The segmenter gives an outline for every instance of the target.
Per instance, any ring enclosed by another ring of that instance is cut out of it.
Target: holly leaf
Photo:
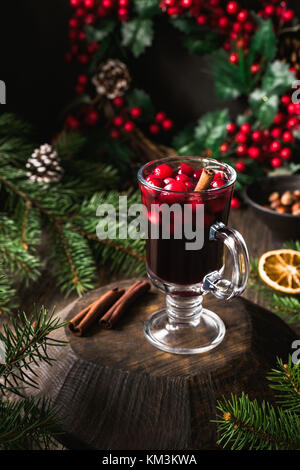
[[[295,80],[295,75],[289,69],[289,65],[277,60],[268,66],[268,67],[262,81],[262,90],[264,90],[266,94],[276,94],[280,95],[284,93],[291,88]]]
[[[154,115],[154,108],[150,97],[144,90],[140,89],[134,89],[129,94],[128,92],[126,96],[128,104],[130,108],[137,106],[141,108],[143,113],[142,117],[146,119],[151,119]]]
[[[87,25],[85,27],[86,37],[89,43],[90,42],[97,42],[101,41],[111,33],[114,29],[117,23],[115,20],[111,19],[103,19],[97,28],[93,26]]]
[[[136,18],[132,20],[122,24],[122,45],[129,47],[135,57],[139,56],[144,52],[146,48],[152,44],[154,34],[153,29],[153,23],[151,19],[140,18]]]
[[[227,134],[226,127],[230,121],[229,114],[227,109],[223,110],[205,114],[198,122],[196,126],[194,135],[197,142],[199,144],[203,147],[203,150],[209,149],[213,151],[218,150],[219,146],[225,139]]]
[[[201,55],[208,54],[214,51],[218,48],[219,44],[219,39],[217,35],[213,33],[207,33],[203,39],[199,38],[199,35],[188,35],[184,37],[183,41],[184,45],[188,48],[191,53]]]
[[[179,17],[171,17],[170,20],[171,24],[177,29],[186,34],[189,34],[193,32],[198,34],[199,36],[199,27],[195,24],[197,23],[192,22],[190,18],[183,17],[177,16]]]
[[[239,66],[230,64],[228,60],[228,56],[225,51],[220,50],[216,52],[213,56],[214,66],[214,77],[216,94],[220,100],[236,99],[241,94],[246,91],[245,88],[244,77],[242,69]]]
[[[173,139],[172,145],[175,150],[181,155],[187,154],[185,150],[187,146],[194,142],[194,138],[195,128],[194,124],[189,124],[191,125],[186,126],[181,132],[176,135]]]
[[[134,2],[136,11],[140,15],[138,16],[148,17],[153,16],[156,14],[160,12],[159,3],[157,0],[135,0]]]
[[[249,103],[252,110],[255,116],[260,122],[263,127],[268,128],[272,123],[274,118],[278,111],[279,103],[279,99],[278,95],[274,94],[270,96],[267,96],[265,90],[256,89],[251,94],[249,98]]]
[[[253,58],[257,52],[264,57],[269,61],[273,60],[276,55],[277,49],[277,41],[276,36],[273,29],[273,23],[270,19],[265,21],[261,21],[258,29],[254,35],[251,42],[251,47],[250,52]]]

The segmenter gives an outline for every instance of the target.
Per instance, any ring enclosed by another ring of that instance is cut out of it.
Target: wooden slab
[[[144,338],[143,325],[146,318],[164,305],[164,296],[153,289],[130,310],[114,330],[101,330],[96,326],[87,337],[79,338],[71,334],[67,328],[53,334],[56,338],[68,340],[68,345],[64,348],[53,347],[51,353],[57,360],[52,367],[42,365],[36,370],[41,391],[29,390],[36,398],[42,395],[50,397],[54,405],[58,407],[61,420],[67,432],[62,441],[72,448],[121,449],[213,449],[217,439],[215,425],[209,421],[215,418],[216,401],[224,395],[228,397],[233,393],[247,392],[253,398],[273,400],[273,394],[264,375],[275,365],[277,355],[285,359],[291,351],[290,347],[295,335],[291,329],[276,316],[264,309],[242,298],[226,302],[217,300],[210,296],[205,297],[204,306],[216,312],[223,320],[227,329],[224,341],[215,349],[203,354],[186,356],[169,354],[155,348]],[[68,320],[115,284],[111,284],[91,292],[65,309],[59,316]],[[127,287],[135,281],[131,280],[117,283],[122,287]]]

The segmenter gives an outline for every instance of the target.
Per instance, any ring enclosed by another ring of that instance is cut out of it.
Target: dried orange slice
[[[267,285],[278,291],[290,294],[300,294],[300,252],[290,249],[281,249],[277,250],[269,251],[263,254],[259,260],[258,269],[260,277]]]

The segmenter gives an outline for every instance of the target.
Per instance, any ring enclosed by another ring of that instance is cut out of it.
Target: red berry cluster
[[[232,191],[222,191],[217,197],[206,200],[200,194],[194,191],[202,172],[202,169],[195,169],[183,162],[176,170],[165,164],[161,164],[154,169],[152,174],[147,176],[146,181],[153,189],[146,187],[142,187],[142,191],[144,196],[143,201],[147,206],[150,203],[159,203],[173,204],[182,202],[187,203],[192,205],[192,210],[196,209],[198,203],[204,204],[204,221],[205,225],[211,225],[215,220],[216,213],[222,213],[227,204]],[[223,187],[227,181],[227,176],[220,171],[215,173],[213,180],[210,185],[210,189],[218,189]],[[184,194],[194,192],[194,197],[189,194]]]
[[[163,11],[166,11],[169,16],[178,16],[187,13],[194,18],[200,27],[205,26],[217,30],[219,34],[224,35],[224,41],[223,46],[226,51],[231,52],[229,59],[232,64],[237,64],[239,60],[239,56],[235,49],[242,49],[246,52],[252,35],[256,29],[256,25],[251,18],[250,10],[245,9],[236,1],[208,0],[204,3],[203,0],[162,0],[160,4]],[[294,11],[287,8],[287,1],[275,0],[270,0],[270,4],[262,0],[263,8],[257,12],[261,17],[266,18],[273,17],[280,26],[283,22],[291,22],[294,17]],[[252,69],[253,74],[257,73],[259,69],[259,64],[253,64]]]
[[[142,115],[142,111],[141,107],[137,106],[133,107],[130,109],[125,105],[125,101],[123,97],[117,97],[113,100],[113,104],[117,111],[117,113],[112,121],[112,127],[110,133],[111,137],[115,139],[119,139],[121,135],[121,130],[125,131],[126,133],[130,133],[134,131],[136,127],[136,125],[134,121],[139,119]]]
[[[71,130],[75,131],[81,129],[94,126],[98,123],[100,115],[98,111],[92,107],[84,107],[79,110],[76,114],[70,114],[66,116],[64,124],[65,129]]]
[[[169,118],[167,116],[165,112],[161,111],[156,114],[154,122],[150,124],[149,128],[149,132],[154,135],[159,134],[161,130],[166,131],[170,131],[173,127],[173,121]]]
[[[73,15],[69,21],[69,28],[70,50],[66,55],[66,59],[69,63],[75,57],[83,66],[90,62],[92,56],[98,49],[100,45],[96,42],[87,43],[86,36],[84,29],[85,25],[94,25],[99,19],[114,15],[122,22],[128,21],[129,16],[130,0],[70,0],[70,4],[74,9]]]
[[[292,132],[300,126],[300,104],[293,104],[289,95],[285,95],[281,97],[281,107],[279,113],[275,116],[272,127],[264,130],[256,129],[252,129],[249,123],[242,124],[238,130],[234,122],[227,125],[228,140],[220,145],[220,152],[224,154],[231,153],[235,153],[237,157],[249,158],[263,163],[270,161],[271,166],[274,168],[282,167],[283,161],[291,159],[292,153],[292,147],[295,142],[295,138]],[[247,168],[244,162],[238,162],[235,169],[239,172],[245,172]]]

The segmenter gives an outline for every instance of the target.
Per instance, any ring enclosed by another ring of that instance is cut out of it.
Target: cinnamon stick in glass
[[[211,169],[204,168],[202,172],[198,182],[195,188],[195,191],[199,191],[204,190],[209,188],[211,183],[213,179],[215,174],[213,170]]]
[[[77,314],[70,322],[68,326],[71,332],[78,336],[83,336],[90,326],[94,323],[124,294],[125,290],[120,288],[120,290],[116,287],[103,295],[97,300]]]
[[[148,281],[143,281],[139,280],[131,286],[128,290],[106,313],[99,321],[99,325],[103,328],[108,329],[112,328],[119,320],[127,309],[131,305],[141,296],[149,290],[151,286]]]

